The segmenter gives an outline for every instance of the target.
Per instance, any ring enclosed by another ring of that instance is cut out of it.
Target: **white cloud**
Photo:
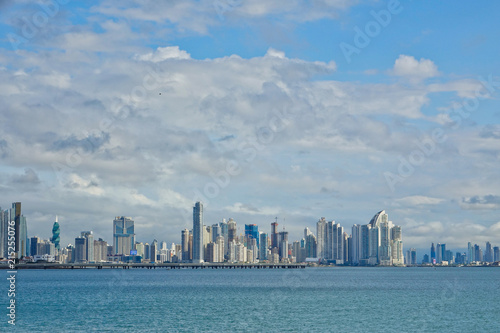
[[[155,62],[160,62],[169,59],[191,59],[190,54],[183,50],[180,50],[178,46],[170,46],[166,47],[158,47],[155,52],[135,56],[138,60]]]
[[[400,55],[398,59],[396,59],[393,69],[393,74],[399,76],[407,77],[413,79],[423,79],[438,76],[439,74],[437,67],[431,60],[422,58],[419,61],[412,56],[404,55]]]
[[[396,199],[397,202],[402,204],[405,205],[415,206],[416,205],[436,205],[441,203],[445,201],[444,199],[418,195],[414,195],[416,196],[410,196],[398,199]]]

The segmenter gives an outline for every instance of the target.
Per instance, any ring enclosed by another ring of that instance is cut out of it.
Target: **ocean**
[[[142,269],[18,270],[16,284],[16,326],[8,324],[8,271],[2,270],[2,316],[1,331],[34,332],[301,332],[500,332],[500,268],[425,268],[333,267],[335,268],[269,269],[186,269],[176,270],[158,269],[154,270]]]

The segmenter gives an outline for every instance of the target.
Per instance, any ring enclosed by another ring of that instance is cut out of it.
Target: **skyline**
[[[443,261],[459,264],[464,264],[472,261],[481,262],[484,254],[485,262],[498,261],[498,247],[486,240],[484,253],[482,247],[473,241],[469,241],[466,248],[455,247],[446,249],[446,243],[437,242],[437,251],[432,240],[430,251],[404,246],[403,230],[388,219],[387,213],[383,210],[375,214],[367,224],[355,224],[349,228],[336,221],[321,217],[316,223],[316,234],[313,227],[305,226],[303,232],[304,237],[296,239],[289,239],[288,232],[283,225],[280,230],[277,216],[270,224],[270,234],[255,224],[244,224],[244,228],[231,218],[222,218],[220,222],[207,225],[203,223],[203,203],[197,202],[193,205],[192,228],[180,230],[180,242],[172,242],[172,249],[177,248],[178,254],[183,257],[182,262],[186,262],[184,256],[191,258],[187,262],[198,263],[207,262],[204,257],[204,253],[214,253],[207,250],[207,246],[222,246],[221,251],[226,241],[233,239],[237,241],[233,246],[251,247],[256,257],[250,260],[268,260],[272,253],[276,253],[276,258],[272,259],[281,261],[285,255],[280,239],[286,241],[286,247],[294,253],[299,251],[296,245],[303,248],[304,253],[299,254],[303,261],[307,258],[335,262],[335,265],[374,266],[430,264],[434,258],[439,265]],[[132,217],[116,216],[113,221],[113,241],[109,243],[101,237],[96,237],[96,252],[111,255],[132,255],[132,249],[137,254],[154,247],[157,251],[160,243],[166,247],[168,243],[157,235],[152,241],[137,241]],[[34,247],[28,242],[34,238],[53,249],[48,254],[60,249],[60,230],[57,215],[52,230],[52,237],[47,238],[29,234],[28,222],[21,210],[21,202],[13,202],[12,209],[0,210],[0,216],[5,219],[1,226],[7,225],[8,216],[15,216],[21,232],[15,232],[21,236],[15,244],[22,244],[25,240],[27,245],[20,245],[24,250],[19,249],[20,254]],[[79,256],[83,256],[81,248],[86,246],[88,237],[93,244],[94,236],[93,230],[83,231],[74,240],[63,247],[64,251],[57,253],[67,255],[67,251],[79,249]],[[379,245],[377,249],[372,248],[372,237],[379,238]],[[268,244],[263,248],[259,248],[259,239],[262,244]],[[318,257],[305,255],[315,253]],[[94,249],[90,255],[94,259]],[[209,258],[220,258],[216,255]],[[5,241],[8,233],[4,233]],[[221,237],[222,245],[218,244]],[[223,237],[213,236],[213,233]],[[83,259],[77,256],[77,261]],[[102,246],[108,250],[101,250]],[[248,239],[249,235],[254,241]],[[150,258],[146,255],[143,259]],[[209,238],[205,239],[205,233]],[[225,251],[229,250],[226,246]]]
[[[0,204],[22,201],[29,234],[49,238],[55,215],[59,217],[61,245],[82,232],[81,225],[110,241],[113,234],[108,222],[116,216],[133,216],[140,238],[152,240],[159,233],[167,243],[178,242],[181,230],[192,227],[192,202],[204,201],[204,219],[207,226],[232,217],[239,224],[269,225],[277,215],[293,240],[322,216],[348,226],[367,223],[375,212],[386,209],[395,223],[403,228],[405,248],[427,249],[430,242],[446,243],[449,248],[463,248],[468,242],[500,244],[500,179],[498,171],[500,139],[500,66],[498,38],[500,24],[495,15],[500,5],[492,0],[483,4],[443,1],[438,3],[323,0],[311,3],[304,1],[189,1],[177,2],[97,1],[93,4],[48,0],[42,5],[26,1],[4,2],[0,5]]]

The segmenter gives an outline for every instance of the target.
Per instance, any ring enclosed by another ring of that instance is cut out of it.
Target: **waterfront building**
[[[56,216],[55,222],[54,222],[52,230],[52,235],[51,242],[55,244],[54,245],[58,252],[59,250],[60,252],[60,227],[58,221],[58,217]]]
[[[191,260],[189,248],[190,231],[187,229],[185,229],[181,231],[181,242],[182,254],[181,259],[183,262],[187,262]]]
[[[317,258],[317,241],[316,237],[313,233],[309,233],[305,239],[305,257],[308,258]]]
[[[158,243],[156,239],[154,239],[152,243],[149,247],[150,247],[150,257],[149,259],[151,263],[156,263],[158,259],[157,260],[158,250]]]
[[[130,251],[134,249],[135,240],[134,221],[130,217],[116,216],[113,222],[113,254],[124,255],[130,255]]]
[[[268,254],[267,256],[269,246],[268,237],[267,233],[261,232],[260,233],[260,239],[259,256],[259,260],[262,261],[268,260]]]
[[[255,224],[245,224],[245,243],[247,243],[247,248],[252,241],[250,240],[252,239],[256,240],[256,244],[258,248],[259,244],[259,235],[258,226]]]
[[[321,217],[318,221],[316,225],[317,247],[317,254],[318,258],[325,258],[326,240],[326,226],[327,222],[325,218],[326,217]]]
[[[71,262],[79,263],[83,262],[87,262],[86,253],[86,243],[87,239],[84,237],[78,237],[76,238],[75,239],[75,245],[73,251],[73,261]]]
[[[85,259],[89,262],[94,262],[94,243],[93,232],[91,231],[82,231],[80,236],[86,239],[85,246]]]
[[[436,254],[436,250],[434,244],[434,243],[431,244],[430,255],[431,263],[435,263],[434,262],[435,259],[437,262]]]
[[[497,246],[493,248],[493,254],[494,258],[493,261],[495,262],[499,262],[500,260],[500,248]]]
[[[203,222],[203,204],[200,202],[196,202],[193,208],[193,255],[192,259],[193,263],[202,263],[204,259],[203,257],[204,253],[204,249],[203,246],[204,242],[203,237],[204,233]]]
[[[486,241],[486,246],[484,256],[484,261],[489,263],[493,262],[493,251],[491,243],[488,241],[487,243]]]

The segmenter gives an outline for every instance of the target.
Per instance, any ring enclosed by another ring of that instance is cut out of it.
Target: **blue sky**
[[[376,212],[385,209],[394,223],[403,226],[405,247],[427,248],[431,241],[446,243],[452,248],[464,248],[467,242],[500,244],[500,185],[498,166],[500,155],[500,79],[498,3],[494,2],[356,1],[335,0],[301,1],[228,1],[103,1],[87,2],[46,0],[42,1],[2,1],[0,8],[0,202],[3,209],[20,200],[29,224],[29,234],[48,238],[55,215],[60,217],[62,243],[72,243],[81,230],[93,229],[97,237],[110,241],[113,216],[125,215],[135,218],[137,239],[144,242],[158,241],[179,242],[181,229],[191,228],[191,208],[195,199],[205,199],[206,225],[234,217],[242,231],[245,223],[257,223],[267,233],[276,215],[294,239],[299,239],[305,226],[313,230],[320,216],[340,222],[348,231],[354,223],[367,223]],[[367,45],[356,44],[360,29],[370,36]],[[391,13],[384,27],[373,16]],[[341,46],[357,47],[357,52],[346,57]]]

